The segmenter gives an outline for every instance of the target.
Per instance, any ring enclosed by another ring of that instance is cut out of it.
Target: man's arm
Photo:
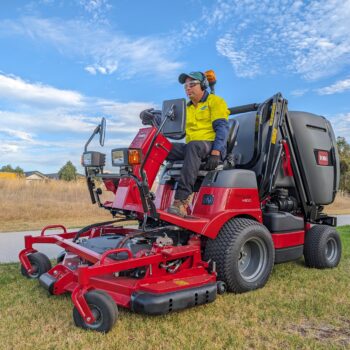
[[[211,154],[208,161],[206,165],[206,170],[214,170],[218,166],[220,162],[220,157],[223,161],[226,156],[226,146],[228,134],[229,127],[228,126],[228,121],[220,118],[213,121],[212,125],[216,135],[215,139],[213,143]]]
[[[227,119],[222,118],[213,121],[212,125],[216,135],[215,139],[213,143],[211,155],[221,155],[221,156],[223,160],[226,156],[226,147],[229,130],[229,125]]]

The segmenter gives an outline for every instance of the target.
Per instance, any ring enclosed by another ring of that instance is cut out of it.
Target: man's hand
[[[208,170],[213,170],[219,165],[220,161],[220,151],[214,150],[213,150],[206,164],[205,169]]]

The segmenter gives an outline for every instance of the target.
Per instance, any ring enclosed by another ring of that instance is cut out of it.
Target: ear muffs
[[[203,77],[203,79],[200,85],[202,90],[204,91],[205,90],[209,87],[209,83],[207,78],[205,74],[203,73],[201,73]]]

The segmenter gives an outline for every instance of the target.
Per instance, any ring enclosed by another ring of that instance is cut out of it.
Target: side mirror
[[[101,146],[104,146],[105,136],[106,123],[106,119],[103,117],[102,116],[101,122],[99,128],[99,133],[100,135],[99,142]]]
[[[185,135],[186,111],[186,100],[183,98],[179,99],[167,100],[163,102],[162,113],[162,122],[165,118],[167,119],[164,124],[162,131],[163,135],[169,138],[177,140],[182,139]]]

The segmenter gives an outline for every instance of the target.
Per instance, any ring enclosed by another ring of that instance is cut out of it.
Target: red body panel
[[[169,207],[174,195],[174,190],[172,190],[170,185],[160,185],[157,190],[156,194],[156,198],[161,198],[156,202],[156,206],[160,215],[160,219],[173,224],[190,230],[213,239],[217,236],[222,226],[233,217],[242,216],[250,217],[262,223],[262,214],[257,189],[220,188],[214,187],[202,187],[194,199],[193,205],[188,217],[182,218],[168,213],[164,210]],[[214,200],[212,205],[203,204],[203,197],[206,195],[212,195]]]
[[[271,235],[274,243],[275,249],[285,248],[294,246],[303,245],[305,236],[305,231],[295,231],[297,232],[281,233],[274,233]]]
[[[139,190],[134,180],[129,178],[122,178],[119,182],[114,201],[112,207],[115,208],[129,210],[143,213],[143,209],[140,196]],[[148,186],[151,188],[161,165],[167,156],[172,146],[170,142],[161,134],[159,134],[156,139],[146,163],[144,167],[144,170],[147,175]],[[152,128],[141,128],[129,148],[141,149],[142,155],[144,157],[150,147],[151,142],[157,131],[153,126]],[[135,165],[133,168],[133,173],[137,178],[141,180],[140,169],[140,165]],[[109,182],[108,184],[109,188],[110,188]]]

